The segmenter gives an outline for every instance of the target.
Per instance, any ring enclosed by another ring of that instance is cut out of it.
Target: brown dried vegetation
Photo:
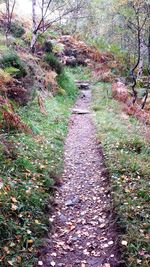
[[[123,111],[125,111],[128,115],[136,117],[136,118],[142,122],[147,125],[150,125],[150,113],[148,109],[143,110],[142,108],[141,110],[141,101],[140,99],[137,104],[136,102],[133,106],[132,99],[132,98],[128,91],[128,89],[124,84],[120,82],[117,82],[112,84],[112,96],[117,100],[124,103],[123,107]],[[148,108],[148,105],[147,106]]]

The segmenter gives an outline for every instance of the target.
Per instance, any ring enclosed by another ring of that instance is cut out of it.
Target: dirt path
[[[70,120],[70,124],[68,136],[66,140],[64,160],[65,160],[65,168],[63,176],[63,184],[56,196],[56,200],[57,204],[55,212],[51,219],[54,220],[54,228],[49,237],[48,246],[43,250],[45,254],[41,257],[40,261],[44,264],[41,266],[72,267],[115,267],[120,266],[117,245],[117,235],[111,210],[111,197],[109,193],[109,182],[103,162],[103,158],[101,149],[96,141],[95,135],[95,131],[90,114],[73,114]],[[79,98],[74,108],[82,110],[89,110],[90,100],[91,96],[89,91],[87,91],[84,97]]]

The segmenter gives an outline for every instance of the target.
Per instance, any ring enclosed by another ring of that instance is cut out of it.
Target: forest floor
[[[42,266],[71,267],[79,266],[86,267],[112,267],[121,266],[118,244],[119,235],[118,234],[114,216],[112,210],[112,201],[109,184],[109,178],[106,169],[104,165],[102,148],[96,139],[96,133],[95,128],[92,122],[92,117],[90,112],[91,92],[86,90],[78,99],[73,110],[70,120],[68,135],[66,139],[64,158],[65,165],[62,180],[62,185],[58,190],[56,194],[56,199],[55,203],[56,207],[55,211],[50,219],[53,223],[53,228],[47,240],[47,244],[41,251],[42,256],[39,260],[38,264]]]

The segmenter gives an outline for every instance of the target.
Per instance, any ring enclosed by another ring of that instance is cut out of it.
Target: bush
[[[53,46],[51,42],[50,41],[46,41],[43,46],[44,51],[47,53],[52,53],[53,51]]]
[[[10,30],[11,34],[15,37],[18,38],[22,37],[25,33],[25,30],[22,25],[19,25],[18,22],[13,22],[11,25]]]
[[[7,70],[11,68],[14,68],[18,70],[15,75],[14,74],[14,73],[12,74],[16,77],[14,78],[19,78],[24,77],[28,74],[27,73],[24,66],[23,65],[23,64],[17,54],[13,53],[9,53],[5,55],[3,55],[3,56],[0,60],[0,67]]]
[[[61,74],[63,70],[63,68],[61,64],[58,59],[54,56],[55,55],[51,53],[47,53],[45,56],[45,60],[52,69],[53,70],[54,70],[58,73],[56,74]]]
[[[33,32],[30,31],[26,32],[22,38],[25,43],[25,44],[29,45],[31,41],[32,37],[32,33]]]
[[[15,76],[20,74],[20,70],[14,67],[7,67],[6,69],[5,67],[5,71],[8,75],[9,74],[13,77],[17,77]]]
[[[9,73],[0,68],[0,86],[1,88],[3,83],[4,84],[9,83],[12,79],[12,78],[9,74]]]
[[[108,43],[106,43],[105,39],[101,37],[99,38],[97,38],[93,40],[94,39],[91,40],[90,38],[89,43],[93,45],[98,49],[104,51],[108,50]]]

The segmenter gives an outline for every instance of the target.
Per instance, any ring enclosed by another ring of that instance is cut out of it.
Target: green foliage
[[[14,67],[6,67],[5,70],[5,72],[9,74],[13,77],[15,77],[19,75],[20,75],[20,70]]]
[[[21,61],[19,57],[16,53],[12,52],[10,52],[8,53],[3,55],[1,59],[0,60],[0,65],[3,69],[14,68],[19,70],[18,74],[17,72],[15,76],[17,78],[25,77],[27,73],[23,63]]]
[[[86,80],[86,81],[90,79],[91,77],[91,71],[89,67],[78,66],[75,68],[73,68],[70,70],[72,74],[75,78],[77,80]]]
[[[24,40],[20,38],[16,38],[14,43],[15,43],[16,46],[20,46],[21,47],[26,48],[26,45]]]
[[[102,51],[106,51],[107,50],[109,45],[108,44],[104,38],[103,37],[99,37],[94,39],[89,38],[88,43],[89,41],[89,44],[93,45],[98,49]]]
[[[77,93],[77,88],[74,81],[74,77],[70,71],[69,69],[65,69],[61,74],[57,76],[57,80],[58,84],[60,87],[60,88],[64,89],[64,90],[68,96],[69,96],[74,99],[76,97]]]
[[[23,37],[22,37],[25,42],[25,44],[26,42],[28,46],[29,45],[31,41],[32,37],[32,32],[31,31],[27,31],[24,35]]]
[[[142,267],[149,267],[149,258],[145,255],[150,255],[149,235],[150,217],[148,212],[150,199],[149,194],[149,185],[150,155],[149,141],[145,137],[144,139],[146,128],[135,119],[129,117],[122,112],[122,109],[119,103],[111,98],[110,84],[98,84],[93,91],[93,106],[95,123],[97,124],[98,137],[102,144],[104,149],[106,164],[109,170],[112,180],[112,191],[118,215],[119,215],[119,223],[121,228],[124,232],[123,233],[122,240],[127,240],[127,245],[125,253],[126,255],[126,266],[137,267],[137,259]]]
[[[52,69],[53,70],[54,70],[59,74],[61,74],[63,70],[63,68],[61,64],[57,58],[53,53],[46,53],[44,60],[47,62]]]
[[[12,22],[10,29],[11,34],[15,37],[18,38],[22,37],[25,33],[25,30],[21,24],[20,26],[20,24],[17,20],[16,22]]]

